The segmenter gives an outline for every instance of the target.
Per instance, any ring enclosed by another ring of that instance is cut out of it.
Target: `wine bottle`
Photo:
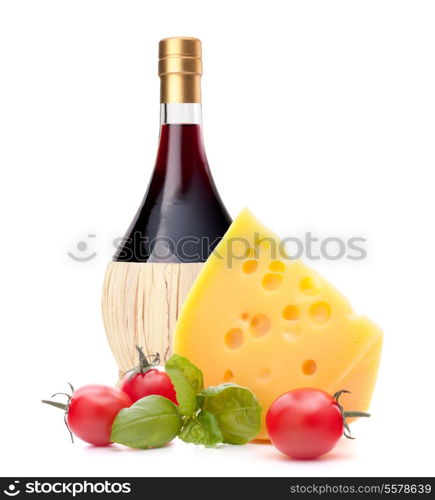
[[[162,362],[171,354],[173,328],[183,302],[201,267],[226,231],[231,221],[219,195],[210,172],[204,148],[202,132],[201,89],[202,61],[200,39],[185,37],[170,37],[159,43],[159,73],[161,85],[161,127],[156,164],[146,193],[141,205],[107,269],[104,283],[102,309],[106,333],[121,374],[135,365],[135,346],[140,344],[149,356],[159,352]]]

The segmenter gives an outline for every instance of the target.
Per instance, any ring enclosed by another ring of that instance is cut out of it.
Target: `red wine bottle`
[[[201,88],[200,81],[202,72],[201,43],[197,38],[176,38],[161,40],[159,47],[159,73],[161,85],[161,127],[157,159],[148,189],[140,207],[106,272],[102,305],[105,328],[109,343],[118,365],[121,375],[136,365],[136,345],[141,345],[149,357],[158,352],[163,363],[172,352],[172,333],[181,307],[202,266],[230,225],[231,220],[220,198],[210,172],[204,148],[201,124]]]
[[[159,75],[162,81],[161,94],[161,130],[156,164],[147,192],[138,211],[114,257],[114,261],[131,262],[204,262],[208,257],[231,223],[231,219],[222,202],[211,175],[204,148],[201,121],[201,100],[199,79],[201,75],[201,41],[191,38],[171,38],[160,41]]]

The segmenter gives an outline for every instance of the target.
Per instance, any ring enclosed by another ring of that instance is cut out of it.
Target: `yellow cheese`
[[[382,331],[366,317],[355,315],[345,297],[321,276],[300,261],[287,259],[279,247],[281,240],[256,220],[249,210],[245,209],[234,222],[199,274],[185,302],[178,320],[175,332],[174,351],[190,359],[203,370],[206,386],[230,381],[250,388],[256,395],[263,409],[263,419],[271,403],[284,392],[301,387],[321,388],[331,394],[340,389],[347,389],[353,393],[342,398],[342,402],[346,409],[367,411],[376,378],[382,342]],[[268,439],[264,424],[257,439]]]

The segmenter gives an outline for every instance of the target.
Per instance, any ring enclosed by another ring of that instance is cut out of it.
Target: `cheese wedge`
[[[206,386],[232,382],[248,387],[253,391],[263,409],[263,426],[257,439],[267,439],[264,418],[268,408],[277,397],[290,390],[303,387],[321,388],[331,394],[344,388],[352,392],[342,397],[341,402],[346,409],[367,411],[377,375],[382,343],[382,331],[366,317],[355,315],[345,297],[321,276],[300,261],[286,258],[279,238],[262,225],[246,208],[235,220],[214,252],[208,259],[189,293],[181,311],[175,330],[174,351],[188,358],[203,370]]]

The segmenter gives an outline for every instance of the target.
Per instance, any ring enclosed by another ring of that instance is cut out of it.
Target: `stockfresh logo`
[[[11,497],[15,497],[19,495],[29,494],[33,495],[56,494],[66,495],[74,497],[84,494],[127,494],[131,493],[131,483],[127,482],[98,481],[94,482],[88,481],[43,481],[35,480],[23,482],[25,481],[14,480],[3,490],[4,495]]]

